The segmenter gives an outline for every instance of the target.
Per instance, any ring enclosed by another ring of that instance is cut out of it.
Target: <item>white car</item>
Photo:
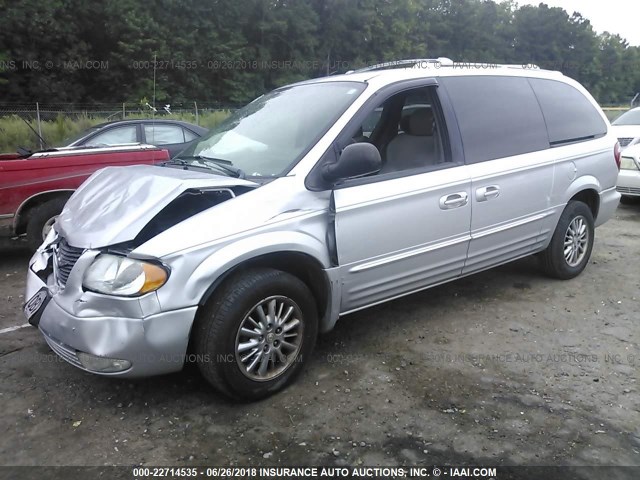
[[[620,170],[617,183],[617,189],[622,195],[622,200],[626,203],[636,200],[640,200],[640,143],[629,147],[622,152]]]
[[[624,113],[612,122],[612,130],[617,137],[622,150],[632,145],[640,143],[640,107],[636,107]]]

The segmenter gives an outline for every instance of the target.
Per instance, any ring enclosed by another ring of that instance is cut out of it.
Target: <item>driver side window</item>
[[[363,123],[355,129],[351,138],[353,142],[367,142],[373,144],[379,150],[382,160],[382,167],[378,175],[412,170],[425,169],[450,162],[450,156],[446,154],[443,142],[443,121],[438,108],[438,103],[432,86],[404,91],[392,96],[373,108]]]

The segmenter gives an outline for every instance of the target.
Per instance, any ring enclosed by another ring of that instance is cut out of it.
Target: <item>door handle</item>
[[[486,201],[492,198],[497,198],[500,194],[500,187],[496,185],[490,185],[492,186],[481,187],[476,190],[476,201],[481,202]]]
[[[445,210],[460,207],[466,205],[468,202],[468,195],[465,191],[452,194],[446,195],[440,198],[439,204],[441,209]]]

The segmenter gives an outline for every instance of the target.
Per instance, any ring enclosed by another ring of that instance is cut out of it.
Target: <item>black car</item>
[[[84,131],[67,142],[65,146],[107,146],[134,143],[139,143],[159,146],[168,150],[171,157],[183,150],[191,141],[200,137],[208,130],[204,128],[187,122],[173,120],[138,119],[109,122],[96,125]]]

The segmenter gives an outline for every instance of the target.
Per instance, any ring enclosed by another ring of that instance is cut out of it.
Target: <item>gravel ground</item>
[[[640,271],[640,205],[620,206],[614,219],[599,229],[590,265],[579,278],[565,282],[544,278],[533,257],[354,314],[340,320],[335,330],[321,338],[312,360],[295,385],[267,400],[248,404],[232,403],[211,390],[192,367],[179,374],[136,381],[107,379],[85,373],[57,359],[34,328],[28,327],[0,335],[0,465],[414,465],[455,464],[488,465],[640,465],[640,403],[638,377],[640,366]],[[28,253],[19,243],[5,242],[0,248],[0,330],[25,323],[21,311]]]

